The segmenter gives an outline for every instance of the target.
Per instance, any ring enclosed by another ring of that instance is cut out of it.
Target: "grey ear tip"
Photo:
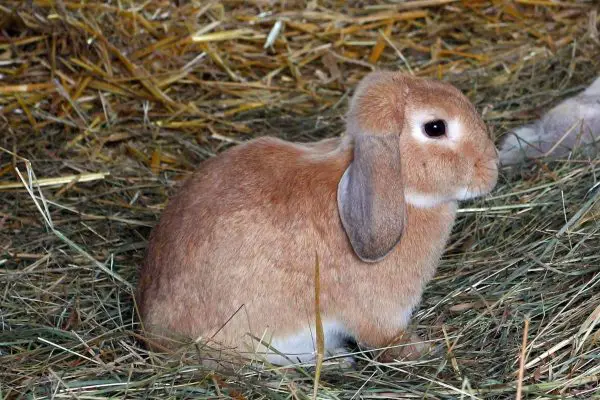
[[[355,251],[355,253],[359,259],[363,262],[371,264],[374,264],[379,262],[384,259],[387,254],[383,255],[377,255],[365,254],[359,251]]]
[[[370,246],[361,246],[359,241],[357,244],[353,244],[351,240],[351,245],[357,257],[362,261],[368,263],[377,263],[385,258],[397,247],[401,240],[401,237],[399,237],[390,248],[381,249],[381,246],[372,245]]]

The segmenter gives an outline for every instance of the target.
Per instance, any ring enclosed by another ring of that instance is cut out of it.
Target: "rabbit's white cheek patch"
[[[458,200],[466,200],[474,198],[479,196],[480,194],[477,192],[475,192],[468,189],[470,188],[464,187],[458,190],[455,195]]]
[[[406,202],[411,205],[420,208],[431,208],[443,203],[443,199],[438,196],[431,194],[419,192],[418,191],[406,190],[404,194]]]

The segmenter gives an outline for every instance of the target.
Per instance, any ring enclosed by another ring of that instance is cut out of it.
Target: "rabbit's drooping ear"
[[[348,116],[348,134],[353,138],[354,146],[353,160],[342,176],[338,186],[338,207],[342,223],[354,251],[361,260],[367,262],[376,262],[385,257],[400,241],[405,224],[406,214],[401,172],[399,135],[403,125],[403,99],[398,99],[398,83],[389,81],[390,77],[386,74],[369,75],[359,86],[351,104]]]

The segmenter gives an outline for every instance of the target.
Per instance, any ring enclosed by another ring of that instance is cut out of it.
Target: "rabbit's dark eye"
[[[446,124],[444,120],[439,119],[428,122],[424,124],[424,130],[425,134],[429,137],[437,138],[446,135]]]

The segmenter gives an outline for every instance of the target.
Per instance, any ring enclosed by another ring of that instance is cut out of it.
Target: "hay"
[[[0,5],[0,203],[0,398],[264,398],[311,398],[315,371],[307,365],[290,370],[242,368],[231,374],[214,374],[199,365],[200,353],[190,352],[172,360],[145,351],[138,340],[131,291],[149,232],[174,185],[203,160],[240,141],[268,133],[301,142],[339,134],[348,95],[358,80],[373,68],[400,69],[412,74],[441,78],[456,84],[477,104],[496,136],[533,118],[559,100],[579,90],[597,75],[600,66],[597,9],[594,1],[517,0],[464,2],[444,0],[374,2],[288,1],[277,6],[265,1],[140,2],[136,1],[87,2],[59,0],[5,1]],[[321,372],[318,394],[320,398],[514,398],[517,391],[532,398],[593,397],[600,381],[600,223],[599,161],[576,157],[551,163],[539,162],[525,169],[506,170],[493,196],[464,205],[438,274],[429,287],[414,321],[424,336],[444,346],[444,354],[417,362],[375,363],[360,353],[358,369],[345,370],[326,362]]]

